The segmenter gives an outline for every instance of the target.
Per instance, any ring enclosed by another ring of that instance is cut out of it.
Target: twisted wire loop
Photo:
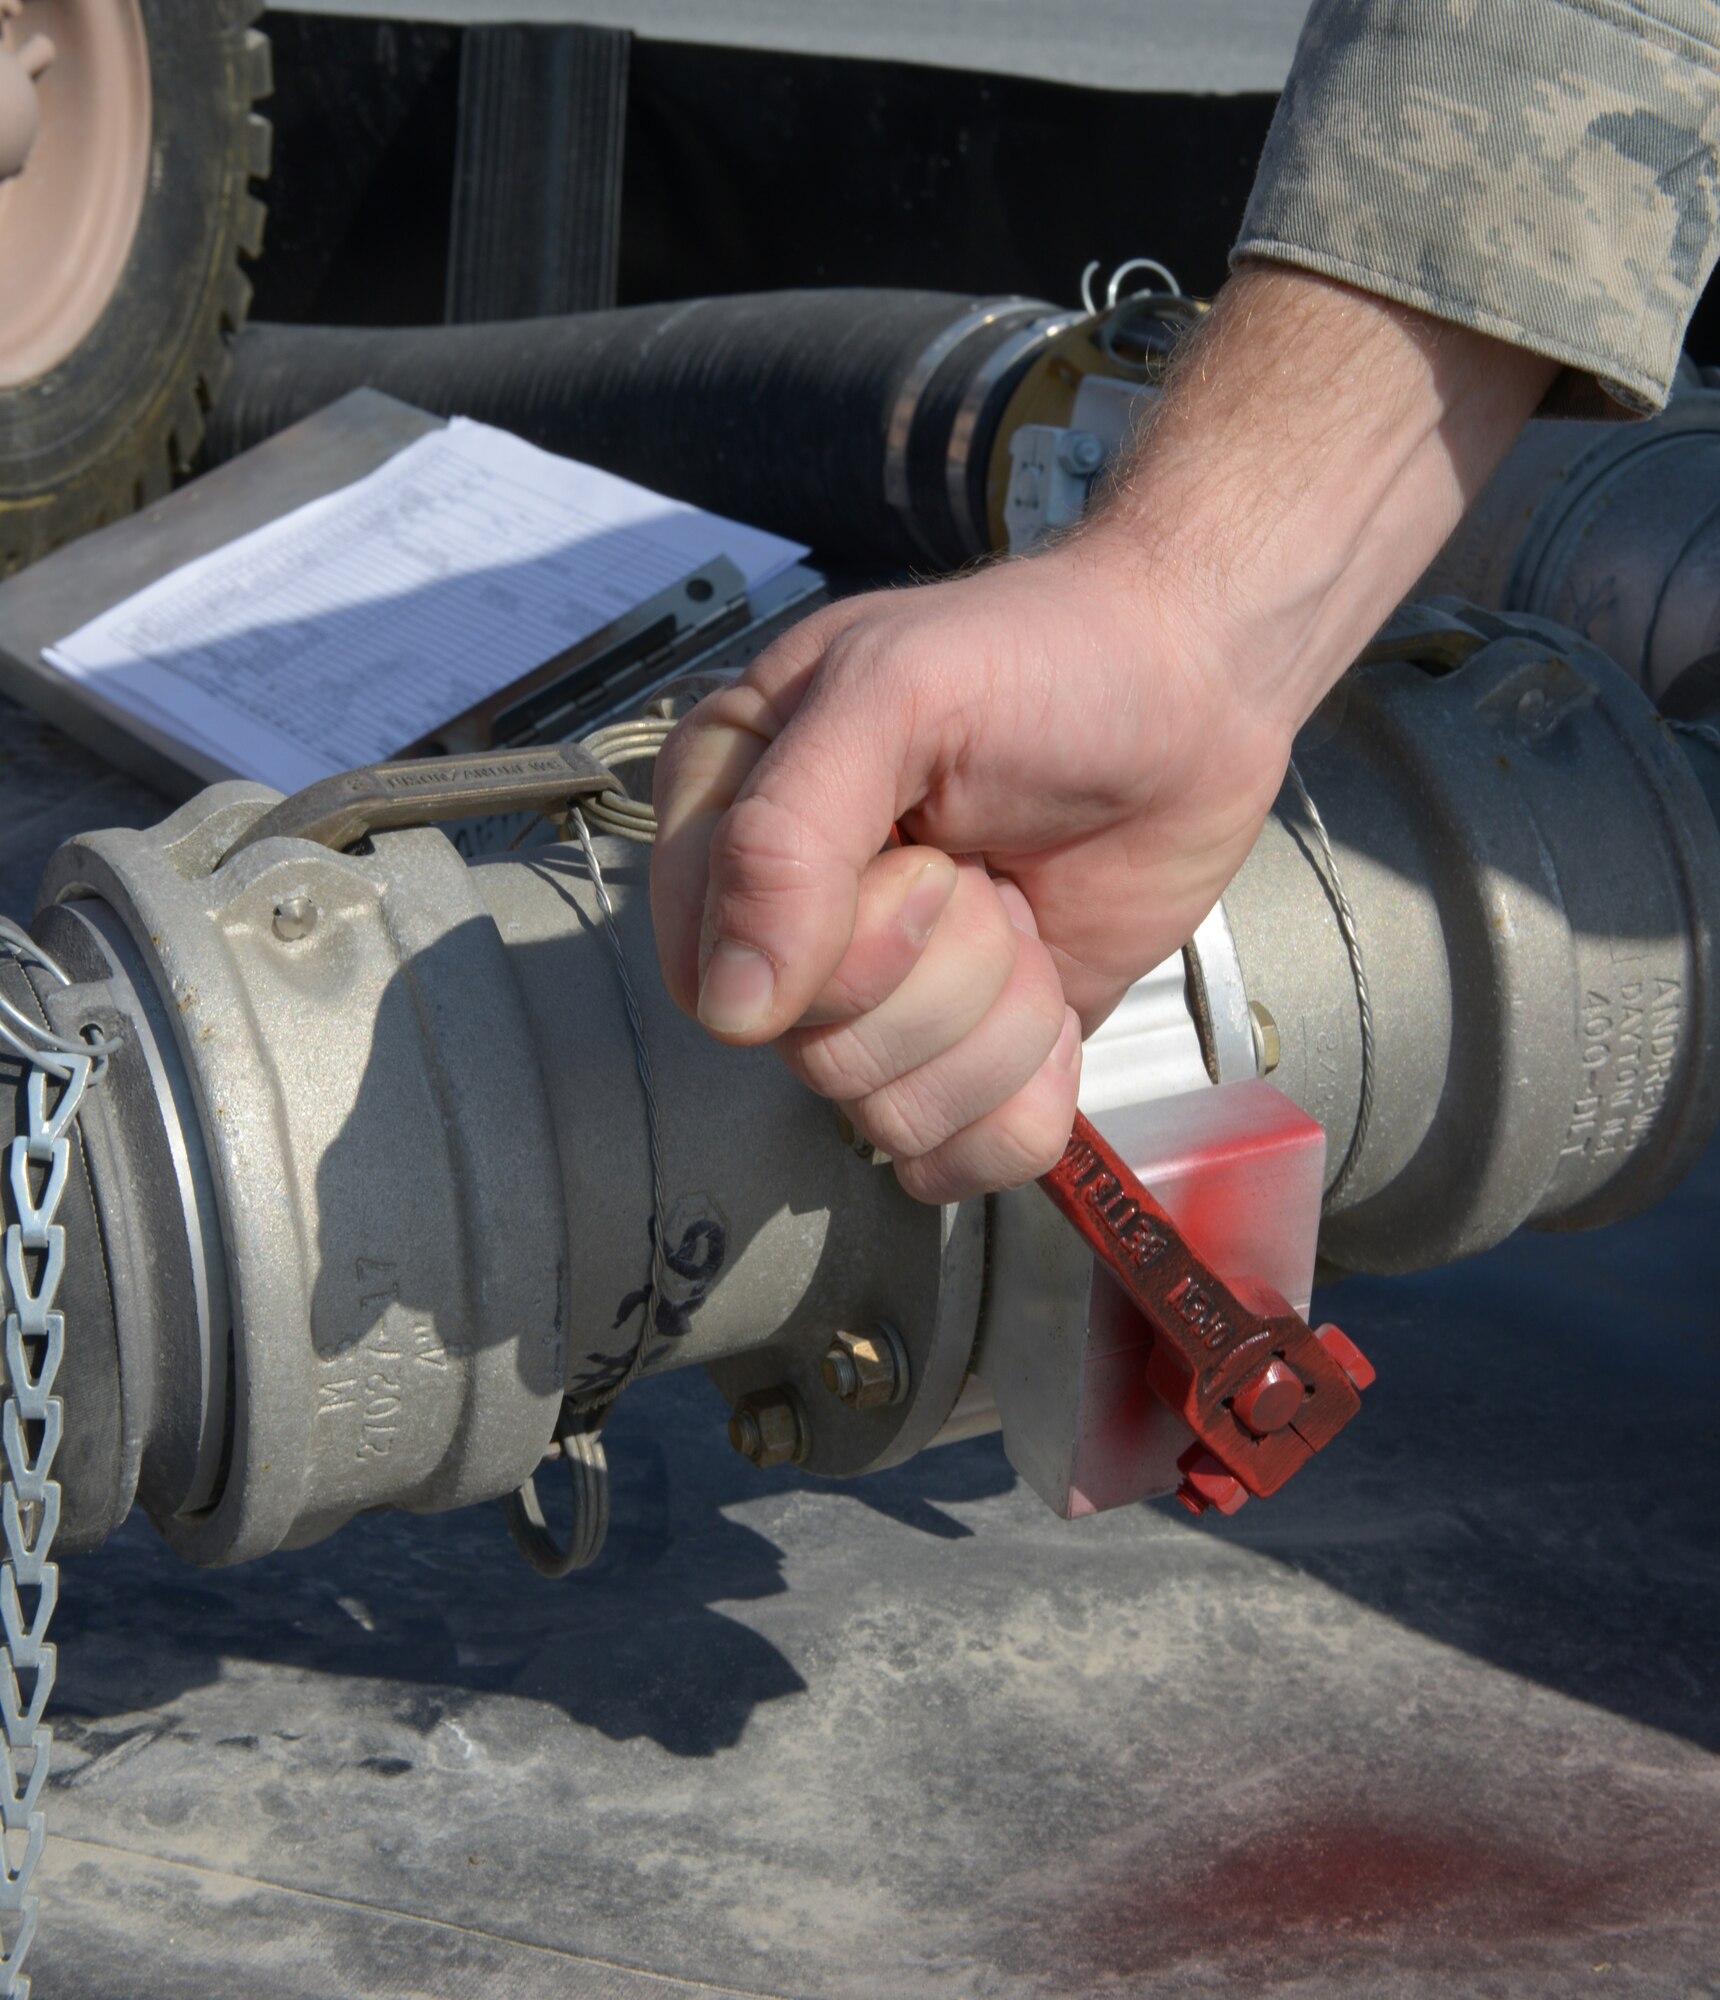
[[[608,888],[591,836],[592,827],[642,845],[653,844],[658,826],[651,804],[634,799],[619,787],[569,810],[565,829],[579,844],[613,955],[645,1111],[651,1196],[651,1257],[638,1336],[624,1371],[615,1381],[585,1395],[564,1397],[549,1455],[565,1462],[572,1486],[573,1526],[567,1542],[559,1543],[551,1532],[533,1474],[501,1502],[512,1541],[531,1566],[546,1577],[560,1578],[595,1561],[606,1537],[610,1511],[607,1463],[601,1432],[615,1403],[646,1367],[668,1285],[666,1257],[666,1202],[659,1112],[650,1055],[636,993]],[[582,745],[607,765],[654,759],[674,725],[668,718],[648,717],[595,732]]]
[[[90,1082],[98,1081],[119,1041],[111,1038],[70,1039],[53,1032],[43,1019],[29,1017],[0,989],[0,1045],[27,1064],[68,1080],[76,1063],[88,1058],[94,1063]],[[12,919],[0,915],[0,958],[43,970],[61,987],[71,985],[70,976],[44,948]]]
[[[1150,257],[1136,256],[1126,260],[1114,269],[1105,288],[1104,309],[1114,309],[1123,297],[1122,284],[1127,277],[1138,271],[1155,275],[1163,281],[1162,291],[1174,297],[1185,296],[1175,276],[1163,263]],[[1102,267],[1102,261],[1094,258],[1084,268],[1080,282],[1081,302],[1088,315],[1096,315],[1102,309],[1094,296],[1093,284]],[[1146,294],[1150,296],[1153,288],[1149,287]],[[1136,291],[1130,297],[1143,295]]]
[[[616,914],[588,828],[584,809],[577,807],[570,813],[570,824],[580,846],[603,918],[618,975],[646,1117],[652,1207],[651,1226],[651,1261],[638,1340],[626,1369],[615,1383],[582,1400],[581,1407],[589,1409],[609,1406],[636,1380],[646,1364],[669,1278],[665,1258],[666,1212],[660,1122],[650,1057],[637,998],[617,924]]]
[[[611,768],[628,763],[654,760],[676,724],[671,717],[645,716],[603,728],[583,740],[582,747]],[[652,803],[636,799],[619,787],[586,801],[583,808],[592,828],[643,845],[653,844],[658,829]]]
[[[1361,1043],[1361,1078],[1357,1113],[1351,1136],[1337,1173],[1325,1193],[1323,1206],[1329,1209],[1338,1202],[1354,1174],[1362,1154],[1373,1113],[1375,1090],[1375,1043],[1372,1005],[1355,914],[1343,882],[1330,836],[1322,816],[1292,758],[1286,772],[1322,858],[1326,873],[1326,885],[1350,964],[1357,1003]]]
[[[1720,729],[1706,723],[1667,718],[1667,725],[1673,732],[1688,735],[1704,741],[1712,748],[1720,751]]]
[[[28,2000],[31,1982],[23,1967],[38,1928],[39,1898],[30,1885],[45,1844],[44,1792],[51,1764],[52,1732],[44,1717],[56,1676],[56,1648],[45,1638],[58,1596],[58,1567],[49,1557],[60,1517],[61,1493],[52,1473],[63,1431],[63,1402],[53,1392],[65,1346],[64,1317],[55,1304],[66,1266],[66,1229],[56,1219],[71,1173],[71,1127],[116,1043],[110,1039],[79,1043],[58,1035],[0,994],[0,1044],[27,1063],[25,1131],[10,1142],[7,1179],[11,1210],[0,1256],[0,1307],[4,1312],[5,1393],[0,1412],[0,1532],[4,1541],[4,1567],[0,1569],[0,1947],[0,2000]],[[38,967],[64,986],[70,976],[14,922],[0,918],[0,956]]]

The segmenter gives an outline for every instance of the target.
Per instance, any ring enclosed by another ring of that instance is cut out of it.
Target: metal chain
[[[0,1511],[5,1551],[0,1588],[0,1917],[16,1920],[11,1945],[0,1959],[0,2000],[28,2000],[31,1982],[23,1967],[38,1927],[39,1897],[30,1886],[45,1843],[44,1794],[50,1770],[52,1731],[44,1716],[56,1677],[57,1649],[45,1637],[58,1597],[58,1565],[49,1558],[60,1515],[61,1493],[52,1472],[63,1429],[62,1400],[53,1392],[65,1344],[64,1317],[55,1304],[66,1266],[66,1229],[56,1220],[71,1174],[71,1127],[115,1045],[111,1039],[77,1044],[33,1020],[0,994],[0,1043],[27,1062],[27,1131],[10,1142],[8,1180],[14,1217],[4,1230],[0,1306],[4,1306],[5,1390],[0,1422],[4,1466]],[[60,985],[71,983],[63,969],[15,923],[0,918],[0,955],[45,969]],[[27,1700],[19,1676],[31,1677]],[[34,1597],[26,1615],[23,1593]]]
[[[1313,833],[1326,867],[1328,890],[1351,967],[1358,1009],[1361,1043],[1361,1076],[1357,1115],[1349,1143],[1337,1173],[1324,1196],[1323,1206],[1329,1208],[1336,1203],[1349,1183],[1360,1160],[1373,1113],[1375,1090],[1375,1055],[1373,1014],[1356,917],[1343,884],[1332,842],[1323,819],[1293,759],[1289,762],[1287,775]]]

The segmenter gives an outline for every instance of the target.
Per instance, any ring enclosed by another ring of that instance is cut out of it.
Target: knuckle
[[[893,1162],[898,1182],[911,1197],[923,1203],[937,1205],[965,1200],[989,1192],[992,1184],[970,1163],[963,1148],[958,1145],[947,1145],[921,1157],[900,1157]]]
[[[915,1072],[873,1091],[856,1106],[855,1121],[874,1145],[901,1159],[918,1158],[936,1149],[961,1129],[963,1121],[958,1110],[934,1086]]]
[[[1074,1107],[1074,1096],[1030,1087],[997,1118],[993,1131],[988,1134],[995,1160],[994,1186],[1017,1187],[1035,1180],[1055,1166],[1067,1145]]]
[[[728,809],[713,832],[708,853],[713,890],[720,895],[768,898],[803,887],[809,867],[805,830],[795,815],[761,792],[744,797]]]
[[[1034,1068],[1050,1054],[1063,1030],[1066,1007],[1061,981],[1047,949],[1035,940],[1024,938],[1012,977],[1009,1001],[1018,1020],[1021,1041],[1036,1046],[1039,1056]]]
[[[852,1023],[835,1027],[792,1030],[783,1039],[783,1054],[798,1078],[818,1095],[844,1102],[866,1098],[890,1080],[890,1074]],[[874,1144],[881,1143],[874,1134],[867,1132]]]

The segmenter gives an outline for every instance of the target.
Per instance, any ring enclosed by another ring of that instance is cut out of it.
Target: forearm
[[[1237,274],[1186,351],[1142,440],[1078,543],[1084,558],[1148,595],[1157,614],[1200,634],[1212,672],[1244,686],[1288,734],[1299,725],[1425,568],[1546,392],[1556,363],[1309,273],[1260,267]]]

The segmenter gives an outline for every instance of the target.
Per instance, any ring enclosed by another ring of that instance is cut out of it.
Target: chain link
[[[0,1569],[0,1946],[11,1940],[0,1959],[0,2000],[28,2000],[31,1982],[23,1967],[38,1927],[39,1899],[31,1883],[45,1843],[44,1795],[51,1765],[52,1731],[44,1716],[56,1677],[56,1648],[45,1638],[58,1596],[58,1565],[49,1559],[60,1516],[61,1492],[52,1472],[63,1429],[62,1400],[53,1392],[65,1345],[64,1315],[55,1307],[66,1264],[66,1228],[56,1220],[71,1175],[72,1125],[115,1044],[110,1041],[80,1046],[54,1033],[0,995],[0,1042],[29,1065],[25,1089],[27,1129],[10,1144],[7,1180],[12,1212],[0,1250],[0,1309],[4,1310],[4,1400],[0,1407],[0,1530],[4,1539],[4,1567]],[[0,918],[0,956],[40,966],[61,985],[71,983],[61,968],[15,924]]]

